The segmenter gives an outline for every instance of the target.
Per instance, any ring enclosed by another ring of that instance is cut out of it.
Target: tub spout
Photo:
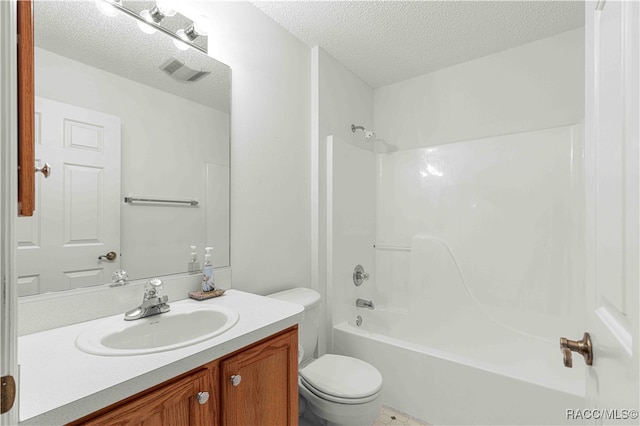
[[[360,308],[367,308],[371,310],[375,309],[373,302],[369,300],[366,300],[359,298],[356,301],[356,306]]]

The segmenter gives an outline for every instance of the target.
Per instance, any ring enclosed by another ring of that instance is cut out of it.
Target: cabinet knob
[[[233,386],[237,386],[240,384],[241,380],[241,376],[239,375],[232,375],[230,378],[230,380]]]
[[[209,393],[205,391],[206,392],[199,392],[196,397],[199,404],[203,405],[204,404],[208,401],[209,397]]]

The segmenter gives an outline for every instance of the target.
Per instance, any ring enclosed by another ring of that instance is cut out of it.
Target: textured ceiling
[[[579,1],[314,1],[251,1],[254,5],[291,33],[308,45],[321,47],[375,89],[380,87],[507,49],[583,26],[584,22],[584,2]]]
[[[100,69],[226,112],[230,109],[230,72],[227,66],[194,49],[183,51],[177,49],[169,36],[158,32],[152,35],[143,33],[137,26],[135,19],[120,12],[117,17],[108,17],[99,12],[94,1],[81,1],[39,0],[34,3],[35,42],[36,46]],[[211,71],[211,74],[196,82],[192,83],[175,80],[159,69],[160,65],[172,57],[176,58],[192,69]],[[152,8],[154,1],[125,1],[124,5],[135,11]],[[189,21],[177,23],[177,26],[185,26]]]

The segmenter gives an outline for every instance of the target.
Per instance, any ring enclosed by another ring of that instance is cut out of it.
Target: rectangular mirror
[[[110,283],[114,271],[125,270],[130,280],[186,272],[192,245],[197,247],[198,262],[202,266],[205,245],[213,247],[213,267],[229,266],[229,138],[231,71],[229,67],[192,48],[180,50],[169,35],[158,32],[151,34],[143,32],[135,19],[121,12],[106,17],[92,1],[35,1],[34,6],[34,24],[35,30],[36,164],[51,166],[51,175],[45,179],[40,173],[36,179],[36,211],[33,217],[17,218],[17,261],[19,295],[23,296]],[[125,6],[136,11],[153,8],[154,2],[124,1]],[[151,201],[124,201],[131,198]]]

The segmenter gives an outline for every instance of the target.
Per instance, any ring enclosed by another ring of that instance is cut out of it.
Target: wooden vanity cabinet
[[[161,384],[68,424],[70,425],[105,426],[109,425],[172,426],[203,426],[298,425],[298,412],[297,325],[286,330]],[[204,401],[202,396],[198,397],[200,392],[208,392],[208,400]]]
[[[174,380],[131,400],[127,400],[120,405],[90,419],[76,424],[91,426],[132,425],[148,426],[165,425],[188,426],[214,426],[216,415],[212,399],[213,391],[209,371],[205,368],[181,378]],[[208,392],[209,400],[202,404],[198,401],[197,397],[200,392]]]
[[[226,426],[269,425],[298,425],[298,363],[297,346],[298,342],[297,331],[283,334],[255,345],[225,359],[221,363],[221,382],[222,424]]]

